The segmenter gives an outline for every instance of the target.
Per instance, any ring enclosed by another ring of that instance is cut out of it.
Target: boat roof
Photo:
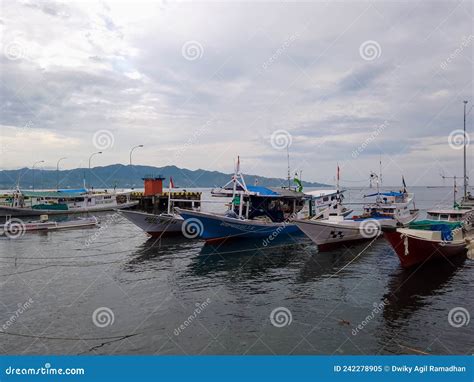
[[[305,192],[306,195],[309,195],[315,197],[321,197],[336,194],[338,193],[338,191],[337,189],[326,189],[324,190],[317,190]],[[346,190],[340,190],[339,193],[343,194],[342,193]]]
[[[260,196],[277,196],[280,194],[279,193],[269,188],[260,186],[247,186],[248,191],[258,194]]]
[[[369,197],[382,195],[380,196],[391,196],[395,197],[399,196],[400,197],[405,195],[405,194],[400,192],[396,192],[390,191],[392,192],[375,193],[367,195],[364,195],[364,197]]]
[[[21,192],[24,196],[31,197],[44,197],[63,198],[67,198],[82,197],[85,195],[82,193],[78,193],[68,192],[66,193],[54,191],[23,191]]]
[[[463,214],[463,215],[474,211],[469,209],[439,209],[435,210],[428,210],[427,213],[430,214]]]

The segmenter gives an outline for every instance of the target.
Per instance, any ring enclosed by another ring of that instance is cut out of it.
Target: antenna
[[[289,149],[289,145],[287,145],[287,159],[288,171],[287,175],[288,179],[288,188],[290,191],[291,186],[291,182],[290,167],[290,160]]]
[[[457,206],[456,200],[457,190],[457,185],[456,181],[457,177],[456,175],[452,176],[447,176],[441,175],[443,179],[443,180],[448,179],[453,179],[453,207],[456,208]]]
[[[467,197],[467,179],[466,158],[466,142],[467,138],[466,133],[466,107],[468,102],[469,101],[465,100],[463,101],[464,105],[464,123],[463,128],[464,134],[463,139],[463,154],[464,154],[463,158],[464,170],[464,199],[468,198]]]
[[[379,178],[380,186],[382,186],[382,164],[381,155],[380,153],[379,160]]]

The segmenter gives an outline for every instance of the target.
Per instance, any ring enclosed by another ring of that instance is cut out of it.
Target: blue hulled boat
[[[270,242],[277,238],[281,239],[286,236],[302,235],[302,233],[293,221],[297,218],[302,218],[308,215],[309,196],[290,188],[270,188],[258,186],[247,186],[240,170],[240,161],[238,160],[235,172],[230,181],[221,188],[212,190],[212,195],[216,197],[225,197],[232,198],[231,202],[227,204],[228,210],[222,214],[207,212],[184,210],[177,209],[177,212],[186,220],[183,224],[183,234],[188,237],[200,237],[206,240],[215,240],[249,238],[261,238]]]

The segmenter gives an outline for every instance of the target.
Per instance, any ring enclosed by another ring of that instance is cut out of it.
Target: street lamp
[[[57,167],[56,171],[57,177],[57,182],[56,187],[58,191],[59,189],[59,164],[61,160],[68,159],[65,157],[60,158],[57,162]]]
[[[40,161],[35,162],[32,167],[33,179],[32,185],[33,187],[33,192],[35,189],[35,174],[34,169],[35,171],[35,166],[40,163],[44,163],[45,162],[44,160],[40,160]]]
[[[90,178],[91,168],[91,160],[93,156],[98,154],[102,154],[102,153],[100,150],[99,152],[95,152],[90,155],[89,160],[89,176]],[[91,182],[89,179],[89,187],[91,187]]]
[[[142,145],[138,145],[131,148],[130,153],[130,166],[132,166],[132,155],[133,151],[137,148],[142,148],[145,146],[141,144]]]

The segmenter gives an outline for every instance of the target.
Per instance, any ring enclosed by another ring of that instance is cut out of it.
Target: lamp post
[[[131,148],[129,158],[130,156],[130,166],[132,166],[132,154],[135,149],[139,148],[143,148],[145,146],[141,144],[142,145],[138,145]]]
[[[40,160],[40,161],[35,162],[32,167],[33,179],[32,185],[33,187],[33,192],[35,189],[35,166],[40,163],[44,163],[44,160]]]
[[[59,164],[61,160],[67,159],[66,157],[62,157],[57,161],[57,165],[56,172],[57,182],[56,187],[58,191],[59,189]]]
[[[90,178],[91,168],[91,160],[94,155],[102,154],[102,153],[100,150],[99,152],[95,152],[90,155],[89,160],[89,176]],[[89,187],[91,187],[91,182],[89,179]]]

